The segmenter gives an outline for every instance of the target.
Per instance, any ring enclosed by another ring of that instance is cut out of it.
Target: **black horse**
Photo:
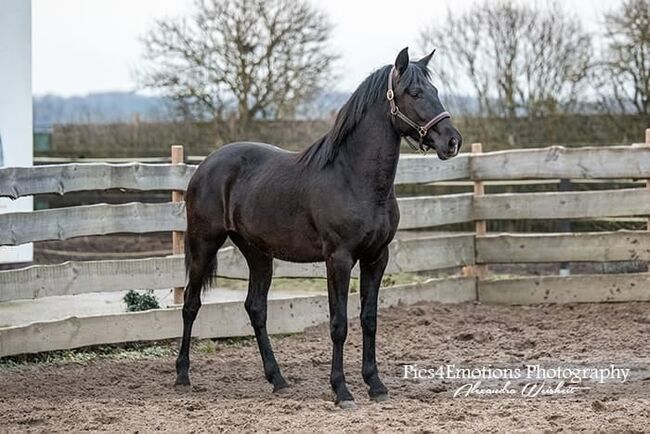
[[[273,353],[266,328],[268,291],[272,278],[272,258],[295,262],[325,262],[327,271],[330,323],[333,350],[330,383],[335,395],[335,403],[344,408],[354,406],[354,400],[346,385],[343,367],[343,349],[347,334],[347,301],[351,271],[356,262],[360,262],[361,325],[363,332],[363,379],[368,384],[370,399],[381,400],[388,398],[387,389],[379,378],[375,354],[375,343],[378,291],[389,256],[388,246],[398,228],[399,212],[393,185],[398,161],[401,137],[416,140],[422,149],[435,149],[440,159],[456,156],[463,140],[439,100],[436,88],[432,85],[427,66],[434,52],[416,62],[410,62],[407,48],[398,54],[395,62],[372,73],[357,89],[339,112],[332,129],[303,152],[291,153],[271,145],[245,142],[229,144],[208,156],[200,165],[189,183],[186,193],[187,224],[185,258],[189,281],[186,289],[183,310],[184,329],[180,351],[176,364],[177,374],[176,384],[180,389],[189,387],[189,349],[192,325],[201,305],[200,290],[208,284],[216,268],[216,253],[228,236],[241,251],[249,266],[249,286],[245,306],[255,333],[266,377],[276,392],[287,387]]]

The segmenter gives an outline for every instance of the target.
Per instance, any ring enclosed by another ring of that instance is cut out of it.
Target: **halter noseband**
[[[423,145],[423,141],[430,128],[433,127],[443,120],[451,117],[450,112],[444,111],[437,115],[424,125],[422,127],[413,121],[400,111],[395,101],[395,95],[393,89],[393,77],[395,69],[393,65],[388,77],[388,88],[386,96],[389,102],[391,115],[396,116],[417,131],[420,137],[419,144],[419,149],[424,151]],[[410,137],[406,136],[407,142],[412,149],[417,150],[417,148],[411,141]]]

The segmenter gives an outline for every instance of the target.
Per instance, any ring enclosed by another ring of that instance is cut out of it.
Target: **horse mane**
[[[332,162],[337,155],[349,136],[366,114],[370,106],[374,104],[380,99],[385,99],[388,76],[393,65],[387,65],[370,74],[354,92],[338,113],[334,125],[328,132],[299,154],[298,160],[307,166],[316,165],[321,168]],[[409,65],[401,76],[397,88],[401,90],[405,87],[408,87],[415,82],[421,83],[425,80],[430,80],[429,70],[416,62]]]

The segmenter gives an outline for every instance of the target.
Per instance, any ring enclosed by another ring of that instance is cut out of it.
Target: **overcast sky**
[[[33,92],[38,95],[53,93],[67,96],[114,90],[136,90],[132,72],[138,64],[141,53],[139,38],[157,18],[187,13],[193,0],[32,0],[33,24]],[[442,22],[448,9],[467,10],[475,0],[322,0],[315,3],[329,14],[334,27],[332,45],[342,56],[338,64],[340,80],[337,90],[350,91],[370,72],[381,65],[392,62],[400,49],[408,45],[414,58],[423,54],[417,44],[419,31],[426,25]],[[619,4],[622,0],[576,0],[563,2],[568,10],[578,14],[590,30],[597,31],[603,12]]]

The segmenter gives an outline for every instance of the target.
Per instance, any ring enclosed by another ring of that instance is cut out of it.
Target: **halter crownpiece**
[[[444,111],[434,117],[422,127],[413,121],[400,111],[395,101],[395,95],[392,81],[395,69],[393,65],[388,77],[388,88],[386,96],[389,102],[391,115],[396,116],[417,131],[420,137],[419,144],[419,149],[424,151],[423,145],[423,141],[429,129],[433,127],[443,120],[451,117],[450,112]],[[417,150],[417,148],[413,144],[410,137],[406,136],[407,142],[412,149]]]

